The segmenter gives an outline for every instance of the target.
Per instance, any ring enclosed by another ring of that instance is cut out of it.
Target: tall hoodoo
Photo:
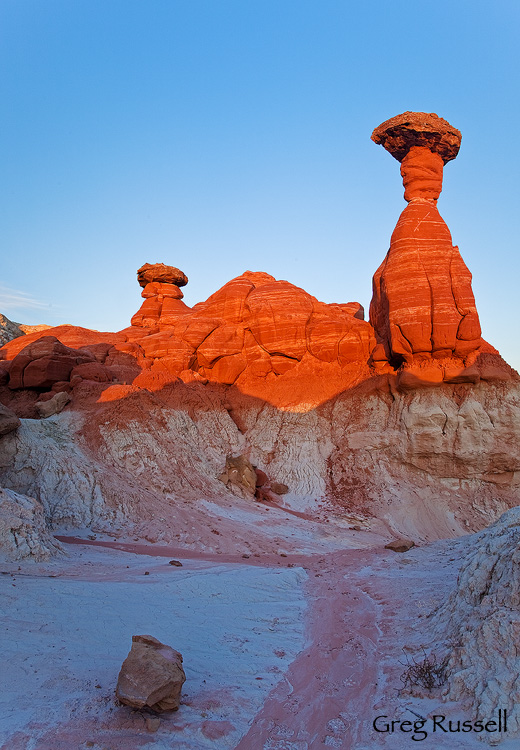
[[[406,112],[381,124],[372,134],[372,140],[386,149],[400,162],[407,206],[402,213],[391,238],[390,249],[373,278],[373,296],[370,308],[370,320],[375,330],[378,344],[373,354],[374,362],[389,362],[395,366],[405,363],[408,367],[418,365],[423,368],[426,361],[455,359],[469,364],[472,355],[482,345],[480,324],[471,286],[471,275],[451,237],[448,227],[438,212],[436,204],[441,191],[444,165],[457,156],[462,135],[446,121],[434,114]]]

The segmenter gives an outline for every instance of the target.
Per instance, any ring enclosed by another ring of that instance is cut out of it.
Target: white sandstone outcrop
[[[0,443],[0,473],[3,486],[35,498],[41,503],[48,524],[55,527],[62,524],[74,526],[88,526],[107,515],[108,510],[97,480],[98,464],[78,445],[73,416],[62,415],[44,420],[23,419],[18,430],[3,437]]]
[[[42,506],[38,501],[10,490],[0,488],[0,550],[2,555],[9,560],[16,561],[26,558],[31,558],[37,561],[43,561],[63,550],[60,543],[52,537],[46,525]]]
[[[477,385],[444,386],[437,389],[420,389],[412,393],[342,394],[333,404],[331,416],[331,438],[336,447],[329,459],[330,473],[329,491],[341,503],[354,503],[357,508],[367,508],[378,517],[385,519],[394,532],[424,540],[454,536],[468,531],[480,529],[496,520],[508,508],[520,503],[520,386],[482,383]]]

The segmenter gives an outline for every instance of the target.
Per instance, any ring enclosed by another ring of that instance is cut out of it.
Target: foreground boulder
[[[415,546],[414,542],[410,540],[400,538],[393,541],[385,545],[385,549],[388,549],[398,553],[403,553],[408,551]]]
[[[133,635],[131,651],[123,663],[118,679],[116,691],[116,696],[121,703],[140,709],[147,707],[157,712],[172,711],[179,709],[181,690],[186,678],[182,665],[183,659],[181,654],[169,646],[162,643],[151,635]]]
[[[35,405],[36,410],[41,418],[47,418],[61,412],[67,404],[72,400],[68,393],[63,391],[57,393],[49,399],[45,401],[38,401]]]

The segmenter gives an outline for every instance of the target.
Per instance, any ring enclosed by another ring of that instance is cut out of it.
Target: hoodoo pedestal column
[[[382,145],[400,162],[407,206],[402,213],[391,238],[390,249],[373,278],[373,296],[370,308],[370,320],[375,330],[378,344],[373,353],[374,364],[388,362],[396,368],[404,364],[407,370],[429,371],[433,380],[443,380],[441,363],[455,359],[462,368],[469,364],[482,344],[480,324],[471,285],[471,275],[451,237],[450,231],[438,211],[436,203],[441,191],[444,165],[458,154],[462,134],[447,122],[433,114],[407,112],[385,122],[373,131],[372,140]]]

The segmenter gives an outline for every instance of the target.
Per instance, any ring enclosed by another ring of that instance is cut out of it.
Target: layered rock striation
[[[138,312],[133,316],[131,322],[133,326],[155,329],[169,328],[177,316],[189,312],[189,308],[181,301],[184,296],[180,288],[188,283],[188,277],[177,268],[160,263],[152,264],[145,263],[137,272],[138,282],[143,289],[142,296],[145,300]]]
[[[205,301],[190,308],[184,303],[178,284],[159,282],[148,270],[150,281],[143,290],[144,304],[132,319],[132,327],[147,329],[145,338],[137,339],[136,331],[132,331],[147,358],[158,359],[171,375],[177,375],[184,379],[193,379],[189,371],[205,379],[229,385],[251,379],[272,379],[292,371],[303,361],[307,373],[325,363],[364,369],[374,341],[370,325],[364,321],[362,307],[357,303],[329,305],[320,302],[303,290],[285,281],[278,281],[267,273],[248,271],[228,283]],[[179,269],[171,269],[170,278],[175,279]],[[168,267],[161,266],[161,279],[169,275],[162,270]]]

